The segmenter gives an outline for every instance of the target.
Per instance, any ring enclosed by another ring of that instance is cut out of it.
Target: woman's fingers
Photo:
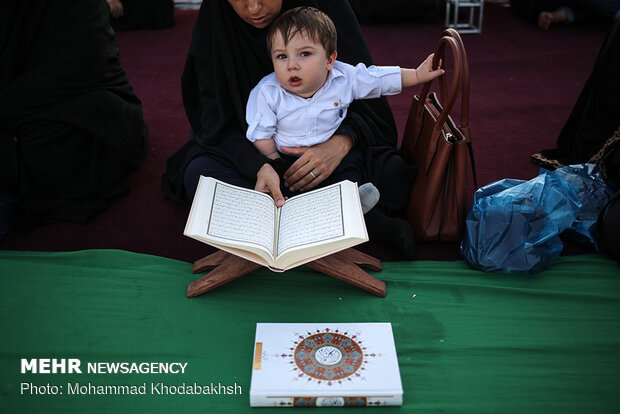
[[[335,135],[327,141],[310,147],[289,148],[281,147],[284,152],[291,155],[301,155],[299,159],[285,172],[284,177],[285,185],[293,191],[313,189],[328,178],[338,166],[342,160],[353,146],[353,140],[350,136],[344,135]]]
[[[329,174],[325,174],[325,169],[321,162],[315,154],[313,150],[309,150],[296,161],[292,165],[285,174],[285,185],[292,191],[299,191],[311,189],[315,187],[327,178]]]

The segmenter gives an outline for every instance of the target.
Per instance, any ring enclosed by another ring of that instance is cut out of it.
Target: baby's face
[[[325,82],[328,74],[334,64],[336,57],[336,52],[328,56],[323,46],[312,39],[304,33],[298,33],[285,45],[281,33],[277,32],[273,41],[271,55],[275,73],[280,85],[288,91],[304,98],[312,97]]]

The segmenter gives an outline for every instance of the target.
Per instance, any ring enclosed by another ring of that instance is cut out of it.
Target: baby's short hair
[[[313,7],[296,7],[283,13],[270,25],[267,35],[267,49],[271,54],[274,39],[277,33],[280,32],[286,45],[294,36],[300,33],[304,33],[314,41],[321,44],[326,51],[328,56],[335,52],[337,47],[337,32],[334,24],[327,14]]]

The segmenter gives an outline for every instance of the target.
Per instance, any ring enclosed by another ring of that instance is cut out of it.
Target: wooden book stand
[[[368,268],[373,271],[382,271],[382,266],[380,260],[361,252],[350,248],[305,264],[306,266],[325,274],[342,280],[384,298],[386,294],[386,287],[384,282],[363,271],[360,267]],[[193,273],[195,274],[210,270],[205,276],[189,284],[187,294],[188,299],[197,296],[247,274],[261,267],[261,265],[220,250],[193,263]]]

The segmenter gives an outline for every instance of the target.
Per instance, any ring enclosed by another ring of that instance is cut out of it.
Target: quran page
[[[272,198],[266,194],[224,183],[213,178],[201,177],[184,234],[229,252],[266,265],[273,264],[275,237],[275,223],[277,210]],[[263,258],[258,260],[257,255]]]
[[[277,227],[277,256],[276,265],[280,270],[299,265],[358,244],[368,240],[356,184],[349,181],[343,181],[336,184],[292,197],[280,209],[280,214]]]
[[[291,249],[344,236],[344,224],[342,200],[342,186],[338,185],[317,190],[311,193],[302,194],[287,201],[281,208],[281,213],[279,223],[278,251],[276,256],[280,256]]]

